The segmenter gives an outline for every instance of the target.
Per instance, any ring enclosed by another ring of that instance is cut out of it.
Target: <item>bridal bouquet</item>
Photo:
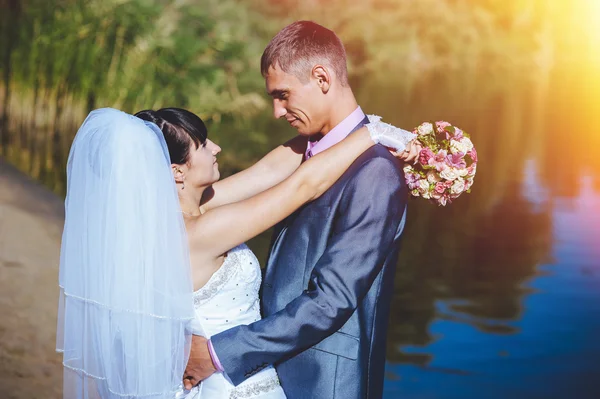
[[[476,172],[477,160],[477,153],[468,135],[460,129],[443,120],[433,123],[423,123],[413,131],[423,148],[416,163],[404,167],[406,181],[412,195],[416,197],[422,197],[443,206],[451,202],[465,192],[470,192]]]

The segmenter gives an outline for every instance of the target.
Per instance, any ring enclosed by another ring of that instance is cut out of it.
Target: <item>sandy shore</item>
[[[57,311],[59,250],[64,214],[62,199],[7,164],[0,157],[0,312],[0,399],[27,398],[61,398],[62,377],[61,356],[55,352],[56,315]]]

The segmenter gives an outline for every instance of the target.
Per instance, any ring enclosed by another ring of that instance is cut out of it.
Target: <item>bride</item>
[[[258,260],[244,242],[266,230],[325,192],[365,150],[377,143],[402,151],[408,147],[409,134],[378,121],[358,130],[340,143],[302,163],[307,139],[299,136],[272,151],[250,168],[219,182],[217,155],[222,149],[207,138],[207,129],[199,117],[186,110],[175,108],[141,111],[134,116],[107,108],[91,112],[76,135],[69,154],[65,225],[63,233],[59,279],[60,291],[57,349],[63,353],[64,377],[64,398],[285,398],[274,368],[268,367],[235,387],[223,373],[216,373],[191,390],[185,390],[181,384],[192,334],[208,337],[240,324],[249,324],[261,318],[258,294],[261,278]]]

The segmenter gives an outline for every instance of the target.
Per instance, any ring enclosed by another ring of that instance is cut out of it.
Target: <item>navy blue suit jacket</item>
[[[377,145],[364,152],[346,172],[324,195],[300,209],[276,226],[262,288],[262,303],[263,319],[247,326],[239,326],[213,336],[211,340],[219,358],[232,382],[237,384],[269,365],[275,365],[287,398],[378,398],[382,396],[387,325],[400,238],[404,225],[408,195],[401,164],[384,147]]]

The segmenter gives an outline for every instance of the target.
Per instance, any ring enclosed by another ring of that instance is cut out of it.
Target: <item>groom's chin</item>
[[[316,129],[313,127],[308,126],[304,124],[300,124],[296,127],[294,127],[296,131],[297,131],[299,135],[310,138],[321,134],[321,129]]]
[[[316,135],[320,133],[318,132],[314,132],[307,129],[303,126],[300,127],[294,129],[297,130],[298,134],[305,137],[311,137]]]
[[[308,130],[304,124],[300,123],[299,124],[299,120],[296,120],[297,123],[291,123],[289,124],[291,128],[297,131],[299,135],[305,136],[309,136],[312,134],[307,132],[307,130]]]

